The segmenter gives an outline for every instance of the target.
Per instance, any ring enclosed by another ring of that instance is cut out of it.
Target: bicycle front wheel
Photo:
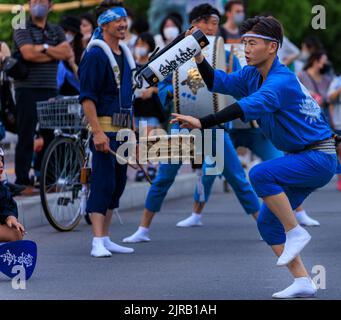
[[[40,181],[40,192],[41,200],[44,212],[47,219],[52,226],[59,231],[69,231],[75,228],[81,219],[80,206],[82,186],[80,182],[80,171],[85,161],[84,152],[79,143],[69,138],[60,137],[53,140],[46,152],[42,161]]]

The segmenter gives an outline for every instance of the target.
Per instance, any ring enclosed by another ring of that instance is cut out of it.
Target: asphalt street
[[[27,282],[25,290],[13,290],[9,279],[0,274],[0,299],[116,299],[120,300],[179,299],[207,299],[211,300],[240,299],[271,299],[271,294],[290,285],[292,281],[287,269],[275,266],[276,259],[267,245],[261,241],[254,221],[244,213],[234,194],[220,192],[213,194],[206,208],[203,227],[184,229],[174,227],[177,221],[191,214],[192,198],[184,198],[166,202],[153,223],[151,232],[152,242],[132,245],[136,250],[134,254],[127,255],[117,254],[109,258],[96,259],[90,257],[91,229],[83,221],[73,232],[60,233],[48,226],[28,230],[27,238],[36,241],[38,248],[38,261],[34,276]],[[310,215],[321,222],[321,227],[308,229],[312,236],[312,240],[304,250],[302,255],[308,270],[314,275],[315,266],[322,266],[326,272],[326,289],[318,290],[318,299],[341,299],[341,193],[335,190],[335,180],[325,188],[316,192],[306,201],[305,206]],[[118,242],[136,230],[142,209],[120,212],[124,222],[121,226],[115,217],[112,227],[112,239]]]

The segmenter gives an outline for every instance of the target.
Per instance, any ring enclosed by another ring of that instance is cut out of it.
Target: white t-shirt
[[[300,51],[288,38],[284,36],[283,41],[282,47],[278,50],[278,56],[281,63],[287,58],[293,55],[299,55]]]
[[[335,130],[341,130],[341,96],[340,94],[336,102],[332,103],[333,105],[333,114],[332,118],[335,128]],[[341,76],[337,77],[335,77],[331,83],[328,92],[328,96],[337,90],[341,87]]]
[[[130,39],[128,40],[124,40],[125,44],[127,45],[133,55],[134,51],[134,50],[137,38],[138,38],[137,35],[133,34],[132,34]]]

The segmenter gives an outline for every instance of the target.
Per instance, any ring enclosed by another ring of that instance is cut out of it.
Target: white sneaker
[[[147,228],[139,227],[137,231],[132,235],[123,239],[122,241],[125,243],[132,243],[147,242],[151,241],[151,240],[149,236],[149,232]]]
[[[296,218],[299,224],[305,226],[313,227],[314,226],[320,226],[320,225],[319,221],[315,220],[308,216],[308,214],[304,211],[299,211],[301,212],[296,212]]]
[[[103,242],[103,238],[94,237],[92,243],[92,248],[91,253],[90,253],[92,257],[100,258],[103,257],[110,257],[112,256],[111,252],[106,249]]]
[[[113,253],[133,253],[134,251],[134,249],[133,248],[129,248],[121,246],[111,241],[109,237],[104,237],[104,241],[103,242],[106,249]]]
[[[278,258],[277,265],[278,266],[284,266],[291,262],[301,251],[309,242],[311,240],[311,236],[310,235],[304,228],[299,225],[296,226],[296,227],[287,232],[286,237],[286,241],[284,247],[284,249],[282,255]]]
[[[201,226],[203,225],[201,221],[201,214],[192,213],[191,216],[190,216],[187,218],[178,222],[176,226],[179,227],[192,227]]]
[[[310,278],[306,277],[300,277],[302,278],[297,278],[293,281],[295,282],[287,288],[282,291],[273,294],[271,298],[280,299],[301,298],[308,298],[315,297],[317,292],[317,289],[315,284]]]

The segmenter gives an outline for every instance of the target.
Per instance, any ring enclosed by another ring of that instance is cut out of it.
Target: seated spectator
[[[25,231],[24,227],[18,222],[18,212],[17,205],[10,190],[6,184],[6,179],[5,181],[3,177],[4,167],[4,152],[0,147],[0,242],[6,242],[22,240],[24,235]]]

